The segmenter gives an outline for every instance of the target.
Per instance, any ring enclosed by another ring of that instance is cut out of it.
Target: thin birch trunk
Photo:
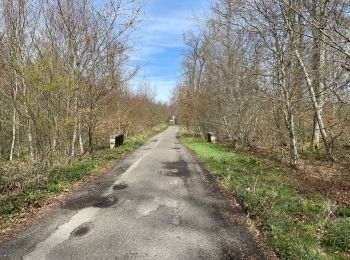
[[[17,150],[16,148],[17,157],[19,157],[22,151],[23,151],[21,141],[21,128],[19,127],[20,125],[20,121],[19,121],[20,119],[17,111],[17,127],[18,125],[16,132],[16,134],[17,138],[16,136]]]
[[[17,119],[17,114],[16,103],[18,87],[17,75],[16,71],[14,71],[14,75],[13,90],[13,108],[12,127],[12,138],[10,152],[10,156],[9,160],[12,161],[13,159],[14,150],[15,146],[16,138],[16,133],[17,127],[16,129]]]
[[[78,130],[79,138],[79,140],[80,154],[84,154],[84,147],[81,128],[81,122],[79,118]]]
[[[290,128],[289,130],[290,134],[290,143],[291,161],[291,165],[296,168],[298,156],[297,145],[297,138],[296,138],[294,122],[294,116],[292,112],[289,116],[289,120]]]
[[[34,162],[34,154],[33,139],[32,130],[31,121],[29,113],[27,101],[26,102],[27,96],[27,87],[24,79],[22,76],[22,82],[24,101],[25,112],[27,124],[27,133],[28,141],[29,153],[29,157],[30,161]]]
[[[54,131],[52,141],[52,149],[53,153],[56,153],[57,142],[58,134],[58,132],[57,119],[54,115],[53,119],[55,127],[54,126]]]
[[[315,150],[319,150],[320,142],[320,129],[316,115],[315,114],[314,119],[313,131],[312,144],[312,150],[317,149]]]
[[[315,91],[312,84],[312,81],[301,57],[298,50],[295,47],[294,53],[295,51],[296,56],[301,67],[302,67],[308,88],[310,96],[315,112],[320,131],[325,147],[328,156],[330,160],[335,161],[336,161],[336,158],[333,153],[330,143],[328,143],[328,139],[327,135],[323,121],[321,111],[319,108],[319,105],[316,98]]]
[[[34,155],[33,138],[31,129],[31,125],[30,118],[28,118],[27,121],[27,134],[28,138],[29,152],[29,157],[32,162],[34,162]]]
[[[78,114],[77,116],[78,106],[78,99],[76,96],[75,101],[74,109],[75,113],[75,119],[73,131],[71,146],[71,157],[72,159],[75,155],[75,145],[77,137],[78,120]]]
[[[16,117],[17,111],[15,107],[14,107],[13,111],[12,124],[12,138],[10,151],[10,155],[9,160],[12,161],[13,159],[14,150],[15,146],[16,136],[16,131],[17,115]]]
[[[78,125],[76,121],[74,125],[72,140],[71,145],[71,157],[72,159],[75,155],[75,146],[77,135],[77,125]]]

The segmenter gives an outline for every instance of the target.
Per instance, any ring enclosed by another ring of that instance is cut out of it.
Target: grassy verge
[[[69,164],[65,165],[41,169],[34,169],[30,172],[26,174],[25,178],[32,178],[36,180],[24,188],[12,193],[10,192],[5,195],[0,195],[0,218],[6,219],[10,219],[18,214],[23,208],[30,207],[40,207],[52,195],[61,193],[72,186],[74,183],[98,172],[112,162],[120,159],[126,154],[134,150],[141,145],[152,136],[165,129],[165,125],[161,130],[150,132],[133,140],[126,141],[123,145],[114,150],[106,148],[98,150],[91,156],[82,160],[73,162]],[[1,181],[6,184],[6,179]],[[21,167],[16,170],[20,171]]]
[[[168,121],[166,121],[163,123],[167,126],[174,126],[177,125],[173,123]]]
[[[182,138],[182,142],[197,153],[208,167],[212,171],[223,176],[226,188],[235,190],[237,195],[266,240],[270,249],[274,251],[282,259],[349,259],[350,253],[350,210],[343,206],[337,205],[332,201],[318,194],[304,194],[298,191],[283,181],[281,176],[288,173],[284,168],[267,169],[265,162],[250,155],[235,153],[226,148],[194,138]]]

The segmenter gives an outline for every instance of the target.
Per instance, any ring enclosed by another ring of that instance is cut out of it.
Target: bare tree
[[[193,32],[184,40],[187,44],[187,51],[184,57],[183,78],[177,89],[177,104],[179,116],[192,131],[202,136],[207,130],[216,131],[221,139],[227,139],[234,147],[256,146],[262,149],[269,149],[283,159],[285,151],[289,151],[289,160],[293,168],[297,166],[299,153],[307,149],[324,150],[330,160],[335,160],[333,147],[343,134],[345,139],[348,105],[347,99],[349,92],[348,50],[349,46],[347,26],[349,22],[349,4],[338,0],[327,1],[319,0],[302,1],[276,0],[259,1],[253,0],[244,2],[229,0],[218,0],[212,6],[211,13],[201,24],[200,29]],[[323,141],[323,147],[319,141],[321,137]]]
[[[1,0],[0,21],[0,96],[1,104],[0,123],[1,135],[0,146],[1,154],[13,160],[16,154],[22,154],[31,161],[42,164],[73,160],[87,151],[92,153],[95,147],[105,142],[109,134],[118,131],[127,131],[136,134],[151,128],[164,118],[163,112],[167,106],[157,104],[151,96],[143,97],[141,93],[135,94],[129,90],[130,81],[138,71],[137,67],[131,68],[127,63],[132,47],[131,37],[139,22],[142,5],[138,0],[105,1],[98,4],[89,0],[78,1],[58,0]],[[132,127],[138,124],[135,110],[142,111],[138,104],[143,103],[145,108],[145,119],[139,122],[148,122],[142,127]],[[118,113],[118,126],[114,126],[115,114]],[[106,123],[111,127],[103,127]],[[117,106],[113,106],[117,100]]]

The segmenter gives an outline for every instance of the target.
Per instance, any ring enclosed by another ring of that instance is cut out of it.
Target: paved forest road
[[[71,195],[64,204],[57,208],[47,217],[19,234],[10,241],[0,245],[0,259],[103,259],[177,259],[181,260],[192,259],[264,259],[261,252],[244,226],[231,223],[223,217],[222,211],[227,209],[227,202],[214,196],[200,166],[188,150],[180,144],[176,137],[178,127],[170,127],[164,132],[156,136],[115,166],[106,176],[95,180],[85,188]]]

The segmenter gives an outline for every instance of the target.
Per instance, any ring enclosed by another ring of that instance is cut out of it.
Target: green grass
[[[159,131],[152,131],[137,139],[127,141],[121,146],[113,150],[106,148],[98,150],[90,157],[80,161],[76,161],[69,164],[65,165],[42,169],[35,169],[32,174],[33,178],[40,176],[39,181],[14,194],[8,195],[0,195],[0,217],[10,218],[14,216],[26,206],[40,207],[47,199],[51,194],[58,194],[69,188],[74,183],[86,177],[95,173],[104,167],[108,165],[111,161],[115,161],[120,159],[126,154],[134,150],[145,142],[150,137],[165,129],[165,126]]]
[[[169,127],[170,126],[174,126],[177,125],[173,123],[168,121],[164,121],[163,124]]]
[[[226,148],[194,138],[182,138],[182,142],[197,153],[203,160],[210,170],[223,176],[226,188],[235,190],[239,199],[250,215],[254,222],[268,242],[268,246],[282,259],[348,259],[350,248],[350,226],[349,209],[339,206],[318,194],[310,195],[303,194],[281,180],[281,175],[288,173],[284,168],[277,168],[269,171],[264,166],[264,162],[250,155],[235,153]]]

